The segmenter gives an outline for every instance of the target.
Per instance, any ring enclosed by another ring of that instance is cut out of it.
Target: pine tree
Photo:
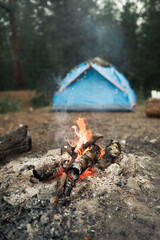
[[[145,10],[142,16],[143,20],[139,37],[139,42],[138,63],[138,73],[139,85],[144,86],[144,90],[147,91],[153,89],[160,89],[160,69],[159,65],[160,61],[160,1],[158,0],[147,0],[143,1],[145,4]]]

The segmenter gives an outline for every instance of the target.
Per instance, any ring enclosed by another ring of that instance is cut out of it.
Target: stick
[[[99,138],[104,138],[102,137],[104,136],[99,133],[98,133],[92,137],[91,140],[86,143],[82,145],[83,150],[84,150],[91,146],[95,144],[97,140],[101,139]]]

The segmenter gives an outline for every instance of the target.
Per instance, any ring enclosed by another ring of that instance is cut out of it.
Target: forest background
[[[121,1],[113,0],[45,0],[0,0],[0,91],[20,89],[34,89],[42,91],[50,91],[53,93],[58,87],[65,74],[76,65],[86,60],[97,56],[106,60],[116,66],[118,70],[124,73],[137,93],[146,96],[151,90],[155,89],[160,90],[160,0],[126,0]]]

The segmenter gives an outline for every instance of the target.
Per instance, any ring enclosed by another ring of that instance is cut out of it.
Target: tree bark
[[[21,153],[29,151],[31,148],[32,143],[31,138],[32,137],[28,136],[28,127],[26,126],[22,126],[15,131],[2,137],[0,137],[0,160],[2,160],[6,158],[7,157],[11,157],[17,154],[21,154]]]
[[[160,117],[160,99],[158,98],[149,98],[146,103],[145,112],[148,118],[149,117]]]
[[[12,35],[12,49],[14,65],[14,77],[16,89],[22,89],[23,87],[22,79],[21,77],[20,64],[18,48],[18,41],[17,28],[16,24],[15,7],[15,0],[9,0],[10,8],[10,20]]]

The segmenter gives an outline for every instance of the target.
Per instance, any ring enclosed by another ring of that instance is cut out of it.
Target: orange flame
[[[83,118],[79,118],[76,122],[79,128],[79,132],[77,126],[75,125],[71,127],[74,129],[75,133],[78,137],[78,142],[73,141],[72,144],[76,145],[76,147],[75,152],[77,153],[77,157],[81,156],[82,155],[84,151],[82,147],[82,145],[89,141],[91,139],[92,135],[91,129],[87,130],[86,129],[86,124]]]
[[[103,156],[105,152],[101,146],[99,146],[100,148],[100,154],[98,158],[99,159]]]
[[[79,118],[76,122],[78,126],[78,127],[75,125],[72,126],[72,129],[74,129],[74,131],[77,137],[78,137],[78,141],[74,140],[73,142],[72,140],[72,145],[76,146],[75,151],[77,154],[77,158],[79,158],[84,152],[84,150],[82,146],[91,139],[92,135],[91,129],[87,130],[86,128],[86,124],[83,118]],[[78,180],[82,180],[83,179],[87,176],[93,176],[94,174],[94,172],[92,168],[90,167],[82,174]],[[100,153],[98,159],[100,159],[104,154],[105,153],[101,146],[100,149]],[[63,172],[63,170],[57,174],[58,178]],[[85,151],[88,149],[89,149],[88,147]]]
[[[90,140],[92,136],[92,132],[91,129],[87,130],[86,128],[86,124],[83,118],[79,118],[76,122],[78,126],[78,127],[75,125],[71,127],[74,129],[75,133],[78,138],[78,141],[72,141],[72,144],[75,145],[76,145],[75,151],[77,154],[77,158],[79,158],[84,152],[84,148],[83,150],[82,145],[89,141]],[[92,168],[88,168],[80,177],[79,179],[82,179],[86,177],[87,176],[93,176],[93,170]],[[100,152],[101,151],[98,159],[99,159],[104,155],[104,151],[101,146],[100,148]],[[79,126],[79,131],[78,129]]]

